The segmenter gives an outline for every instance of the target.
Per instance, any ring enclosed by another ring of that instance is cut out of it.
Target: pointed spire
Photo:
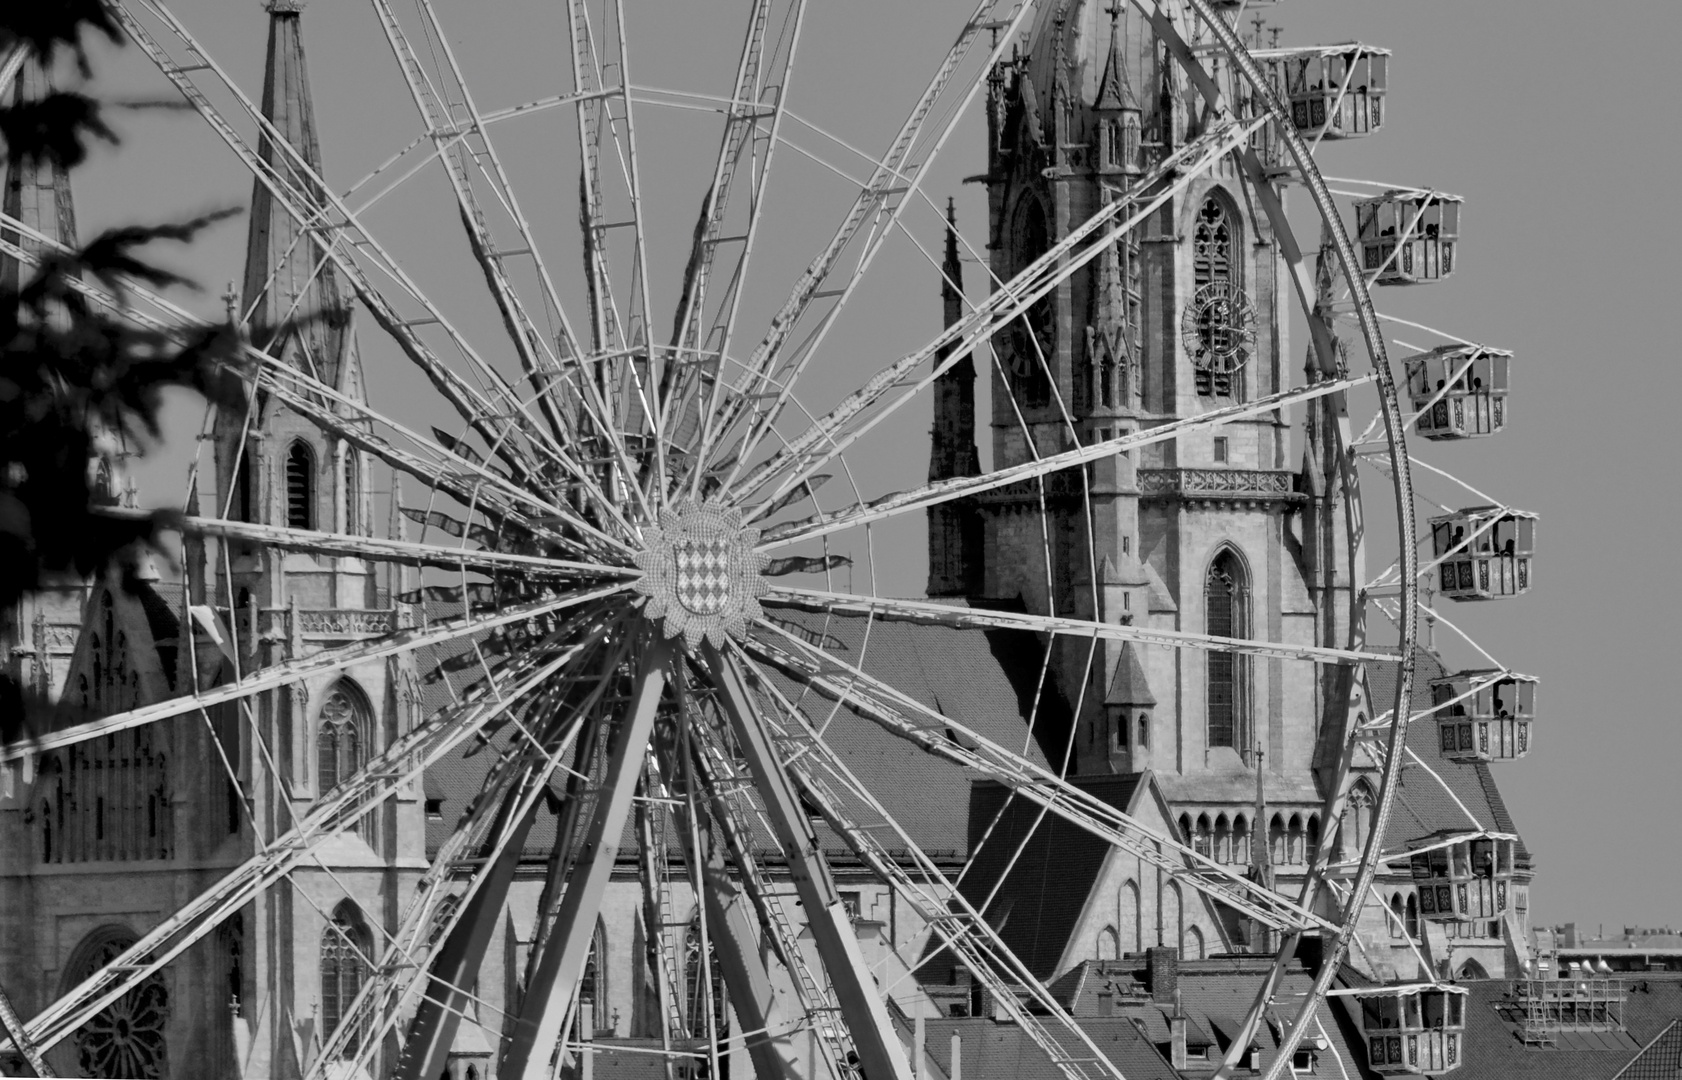
[[[340,369],[346,357],[349,309],[331,263],[315,273],[322,251],[312,243],[300,242],[298,224],[260,181],[253,188],[244,283],[242,298],[256,346],[270,349],[330,385],[340,385]],[[317,177],[323,169],[301,34],[302,0],[270,0],[262,113]],[[321,198],[320,188],[284,149],[265,136],[259,143],[259,156],[295,187]],[[277,343],[272,324],[290,320],[306,321]]]
[[[1111,19],[1110,38],[1107,58],[1094,107],[1098,110],[1116,110],[1131,109],[1137,111],[1139,107],[1133,93],[1123,57],[1121,28],[1120,21],[1121,8],[1119,3],[1113,3],[1106,9]]]
[[[1153,706],[1157,703],[1149,687],[1149,681],[1132,643],[1126,641],[1122,647],[1114,675],[1105,698],[1105,705],[1138,706]]]
[[[962,317],[963,272],[959,254],[958,235],[955,219],[955,198],[949,197],[946,217],[947,221],[943,267],[942,294],[946,328],[955,325]]]
[[[0,210],[58,243],[74,247],[77,243],[76,224],[68,171],[56,162],[44,159],[33,161],[11,161],[6,168],[4,192],[0,200]],[[12,101],[39,100],[52,92],[52,84],[47,71],[32,56],[23,62],[10,89]],[[17,260],[0,256],[0,285],[12,290],[29,277]],[[38,250],[39,244],[8,230],[0,233],[5,239],[29,251]]]

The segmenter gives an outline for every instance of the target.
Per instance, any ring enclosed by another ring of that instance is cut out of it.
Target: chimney
[[[1114,1015],[1114,992],[1107,990],[1099,992],[1097,996],[1097,1012],[1099,1017],[1110,1017]]]
[[[1153,947],[1146,950],[1147,978],[1153,1001],[1164,1004],[1177,1000],[1179,963],[1180,959],[1178,949],[1171,947]]]
[[[1170,1046],[1170,1065],[1177,1070],[1187,1069],[1188,1059],[1188,1021],[1182,1010],[1177,988],[1173,995],[1174,1011],[1169,1018]]]
[[[950,1080],[962,1080],[961,1045],[961,1037],[955,1030],[951,1036],[950,1047],[950,1065],[949,1076]]]

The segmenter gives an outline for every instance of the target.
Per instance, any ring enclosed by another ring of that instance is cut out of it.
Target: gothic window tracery
[[[348,1010],[369,973],[368,957],[371,941],[360,912],[350,900],[339,903],[322,935],[320,946],[321,1020],[323,1041],[329,1039],[345,1019]],[[359,1049],[364,1033],[359,1027],[343,1044],[342,1056],[353,1059]]]
[[[1248,665],[1245,657],[1232,652],[1212,651],[1207,654],[1206,697],[1208,746],[1238,749],[1248,755]],[[1205,587],[1206,631],[1209,635],[1230,638],[1248,637],[1248,591],[1247,574],[1234,552],[1227,548],[1210,564]]]
[[[80,1076],[148,1080],[168,1075],[167,1046],[164,1032],[169,1013],[169,991],[161,973],[154,973],[82,1026],[74,1038]],[[65,969],[71,985],[76,985],[111,963],[139,939],[122,927],[109,927],[95,932],[76,949]]]
[[[286,457],[285,469],[287,500],[286,504],[287,526],[297,529],[314,529],[314,490],[315,456],[308,444],[298,439],[291,444]]]
[[[1194,291],[1216,282],[1239,284],[1240,250],[1238,242],[1239,230],[1225,202],[1212,193],[1202,203],[1196,215],[1193,228],[1193,251]],[[1195,385],[1199,396],[1232,396],[1234,373],[1198,369],[1195,374]]]
[[[317,732],[317,763],[319,791],[324,794],[360,768],[365,758],[368,727],[366,712],[361,703],[361,695],[341,681],[330,690],[320,710]]]
[[[40,857],[44,864],[165,859],[173,857],[173,817],[168,760],[161,734],[150,727],[117,732],[43,754],[36,788],[40,795]],[[139,706],[140,675],[129,653],[129,639],[118,623],[112,592],[103,590],[88,640],[86,667],[77,679],[77,692],[84,707],[100,715]]]
[[[702,940],[700,922],[698,917],[688,927],[685,937],[684,961],[685,1017],[687,1027],[692,1037],[701,1038],[707,1033],[707,1013],[706,1008],[707,988],[710,984],[714,1034],[721,1039],[728,1033],[728,1008],[721,968],[717,956],[716,943],[708,941],[706,966],[703,965]],[[710,983],[703,977],[710,967]]]

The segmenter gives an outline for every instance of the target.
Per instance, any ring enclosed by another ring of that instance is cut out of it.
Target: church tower
[[[979,565],[964,567],[971,603],[1204,634],[1306,644],[1344,644],[1351,565],[1326,410],[1312,411],[1307,432],[1273,412],[1197,431],[1053,476],[1041,487],[1030,482],[991,491],[977,498],[984,536]],[[1279,247],[1242,170],[1229,157],[1201,175],[993,339],[1001,363],[992,376],[993,457],[1000,468],[1270,395],[1290,386],[1289,285]],[[1322,796],[1314,772],[1316,744],[1339,689],[1313,665],[1218,652],[1145,648],[1113,642],[1088,666],[1086,645],[1064,647],[1052,662],[1063,699],[1084,702],[1076,731],[1077,770],[1084,773],[1152,771],[1194,840],[1200,827],[1264,836],[1277,819],[1286,856],[1313,846]],[[1138,14],[1094,0],[1059,0],[1040,12],[1025,48],[997,67],[988,83],[990,245],[995,275],[1008,281],[1102,208],[1129,195],[1161,159],[1201,133],[1195,93]],[[1253,821],[1260,776],[1269,822]],[[931,527],[931,595],[939,540]]]
[[[255,1055],[279,1075],[293,1074],[300,1027],[315,1017],[315,1035],[324,1041],[350,1004],[384,926],[392,932],[402,896],[424,862],[424,813],[419,791],[404,791],[325,847],[326,868],[307,865],[293,872],[295,888],[259,898],[252,919],[265,945],[251,951],[247,972],[256,1005],[244,1013]],[[411,609],[391,593],[397,577],[366,561],[232,541],[200,545],[193,599],[228,619],[234,646],[212,679],[298,659],[401,629]],[[244,727],[260,730],[267,748],[241,738],[241,770],[253,799],[252,822],[265,838],[282,833],[299,814],[421,721],[422,700],[413,658],[407,654],[326,673],[254,698]],[[196,497],[199,513],[312,532],[373,535],[370,457],[346,439],[336,438],[274,394],[258,390],[246,409],[221,409],[213,429],[214,476],[201,472]],[[352,296],[323,250],[265,185],[254,182],[243,281],[232,314],[253,345],[300,374],[293,391],[356,429],[367,393],[353,325]],[[320,198],[323,165],[302,37],[303,0],[270,0],[261,111],[288,146],[264,137],[258,153],[297,189]]]

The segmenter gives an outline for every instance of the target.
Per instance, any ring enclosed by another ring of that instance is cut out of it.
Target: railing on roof
[[[1565,977],[1561,978],[1534,978],[1515,980],[1514,997],[1520,1009],[1519,1025],[1521,1038],[1528,1045],[1552,1045],[1560,1032],[1568,1031],[1603,1031],[1624,1030],[1623,1008],[1626,992],[1622,978],[1596,978]]]

